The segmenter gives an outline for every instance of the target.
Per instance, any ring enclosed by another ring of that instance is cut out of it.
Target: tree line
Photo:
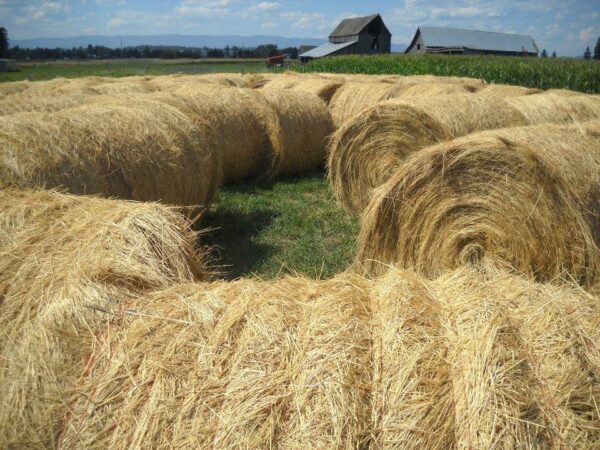
[[[69,49],[59,48],[21,48],[17,45],[8,49],[8,57],[20,60],[27,59],[103,59],[126,58],[159,58],[164,59],[187,58],[193,59],[208,58],[263,58],[283,54],[289,54],[291,58],[297,58],[298,49],[293,47],[280,49],[274,44],[262,45],[255,48],[241,48],[237,47],[213,48],[204,47],[200,48],[161,46],[142,46],[118,48],[112,48],[90,44],[86,47],[74,47]]]
[[[295,60],[298,56],[298,48],[290,47],[279,49],[277,45],[273,44],[260,45],[254,48],[244,48],[236,46],[227,46],[223,48],[168,46],[132,46],[121,48],[113,48],[90,44],[86,47],[60,48],[21,48],[17,46],[10,47],[6,28],[0,27],[0,58],[12,58],[20,60],[31,59],[99,59],[132,58],[159,58],[164,59],[187,58],[193,59],[208,58],[265,58],[286,53]]]

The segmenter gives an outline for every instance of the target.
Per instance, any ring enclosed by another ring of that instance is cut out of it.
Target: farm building
[[[537,56],[538,49],[532,37],[527,35],[512,34],[442,27],[419,27],[405,53],[410,54],[440,53],[447,54],[485,54],[511,56]]]
[[[307,62],[312,59],[328,56],[332,56],[352,54],[377,54],[390,53],[391,47],[391,34],[379,14],[375,14],[369,16],[344,19],[329,36],[329,42],[299,55],[300,62]]]

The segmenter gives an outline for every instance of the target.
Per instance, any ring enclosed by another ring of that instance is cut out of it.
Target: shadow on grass
[[[293,183],[306,180],[319,179],[323,177],[325,173],[324,170],[315,170],[298,174],[287,175],[271,179],[253,179],[251,178],[240,182],[229,184],[224,187],[227,191],[232,193],[255,194],[261,191],[270,191],[277,185]]]
[[[277,215],[273,210],[261,210],[245,213],[240,211],[218,210],[209,212],[202,218],[202,228],[206,230],[201,237],[202,245],[211,247],[211,257],[220,272],[220,277],[229,280],[248,274],[258,269],[261,263],[269,258],[276,250],[274,246],[256,242],[255,239],[257,235],[271,224]]]

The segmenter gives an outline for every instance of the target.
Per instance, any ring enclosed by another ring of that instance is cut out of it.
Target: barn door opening
[[[379,46],[378,35],[377,37],[376,35],[371,37],[371,48],[373,51],[377,51],[379,50]]]

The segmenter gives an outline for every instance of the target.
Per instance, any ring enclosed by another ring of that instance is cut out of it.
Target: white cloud
[[[38,21],[52,17],[69,14],[73,8],[67,1],[55,1],[43,0],[35,5],[30,5],[21,10],[21,14],[16,19],[17,22],[22,24],[30,22]]]
[[[288,12],[280,15],[282,19],[288,22],[292,22],[292,28],[297,29],[321,29],[325,28],[329,25],[325,19],[325,15],[321,13]]]
[[[123,25],[129,24],[129,20],[126,19],[122,17],[116,17],[111,19],[110,19],[108,23],[108,28],[111,29],[117,28]]]
[[[125,0],[94,0],[95,3],[99,5],[106,5],[113,4],[122,5],[126,3]],[[86,3],[86,0],[83,0],[83,3]]]
[[[202,17],[223,17],[231,14],[229,7],[233,4],[233,0],[183,0],[175,10],[178,14],[189,16]]]
[[[593,39],[598,32],[596,31],[594,26],[590,26],[590,27],[584,29],[580,31],[579,35],[579,39],[583,42],[587,42]]]
[[[268,12],[280,9],[282,5],[278,2],[273,2],[265,1],[251,6],[249,9],[250,12]]]
[[[498,11],[490,7],[483,7],[470,6],[466,7],[440,8],[431,8],[431,16],[434,18],[470,18],[483,17],[487,18],[492,17],[497,17],[501,15]]]
[[[261,24],[261,28],[264,29],[273,29],[277,27],[277,24],[273,22],[265,22]]]

